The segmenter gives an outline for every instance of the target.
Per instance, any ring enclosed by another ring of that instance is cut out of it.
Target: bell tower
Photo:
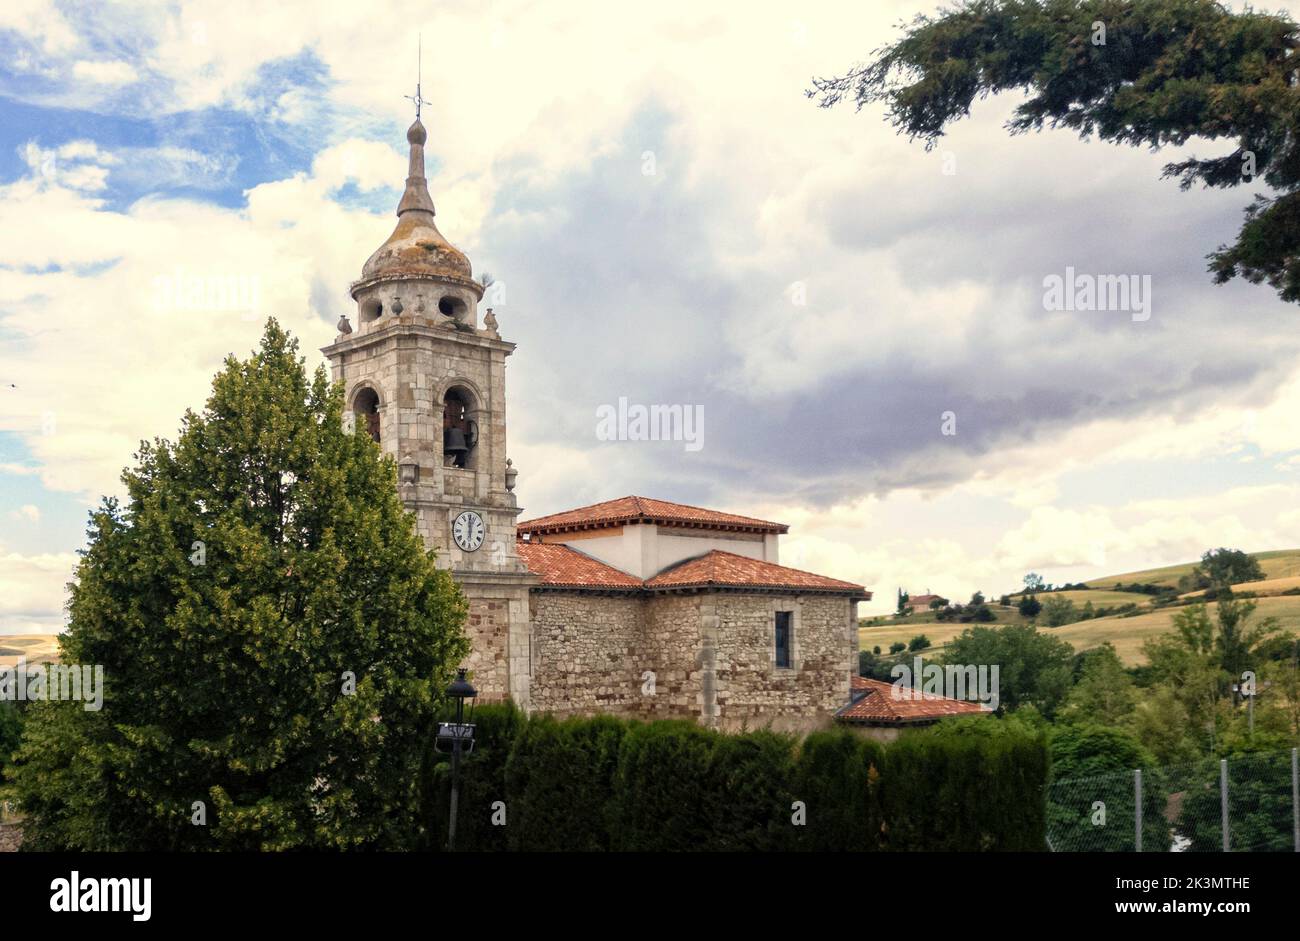
[[[439,232],[425,174],[423,149],[428,136],[420,118],[418,88],[416,120],[408,130],[409,168],[393,234],[369,257],[349,291],[356,304],[357,327],[341,317],[335,341],[321,350],[331,362],[333,378],[344,385],[346,420],[369,433],[398,464],[400,500],[415,516],[426,546],[437,551],[438,565],[449,568],[471,603],[467,628],[474,648],[465,664],[484,699],[512,698],[522,709],[529,709],[529,586],[535,582],[516,552],[515,520],[521,511],[514,494],[515,473],[506,451],[505,362],[516,346],[501,337],[491,308],[479,317],[485,287],[473,279],[470,261]]]

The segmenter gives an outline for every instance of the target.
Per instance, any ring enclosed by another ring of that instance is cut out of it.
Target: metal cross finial
[[[420,34],[418,41],[417,87],[415,96],[403,96],[415,103],[416,107],[416,115],[417,121],[420,117],[422,104],[429,102],[422,98],[421,90],[422,74],[422,34]]]

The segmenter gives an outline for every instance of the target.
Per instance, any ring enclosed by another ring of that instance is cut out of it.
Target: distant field
[[[0,667],[14,667],[19,659],[24,659],[29,664],[52,661],[58,657],[58,634],[17,634],[15,635],[0,635]]]
[[[1281,594],[1285,592],[1300,588],[1300,576],[1288,576],[1286,577],[1271,578],[1253,582],[1238,583],[1232,586],[1233,590],[1239,593],[1248,592],[1263,596]],[[1182,593],[1179,598],[1193,599],[1204,595],[1204,591]]]
[[[1175,607],[1155,610],[1127,618],[1111,617],[1084,621],[1053,629],[1039,626],[1043,632],[1068,642],[1078,651],[1094,648],[1108,641],[1114,645],[1120,657],[1127,665],[1134,666],[1146,662],[1141,649],[1146,640],[1171,631],[1174,615],[1185,607]],[[907,642],[918,633],[924,633],[936,648],[945,645],[973,624],[927,624],[922,627],[904,624],[900,626],[862,628],[859,632],[861,649],[870,650],[878,644],[885,652],[894,641]],[[1256,598],[1257,607],[1251,623],[1270,617],[1275,618],[1282,629],[1300,634],[1300,595]],[[1210,603],[1208,607],[1212,618],[1216,604]],[[985,626],[998,627],[1006,621]]]
[[[1098,589],[1045,592],[1038,594],[1039,600],[1044,602],[1051,597],[1063,597],[1081,606],[1090,601],[1096,607],[1112,607],[1132,603],[1141,606],[1150,604],[1150,596],[1134,592],[1126,592],[1102,589]],[[1015,595],[1012,600],[1018,602],[1020,595]]]
[[[1175,586],[1180,578],[1191,573],[1197,562],[1189,562],[1183,564],[1150,569],[1103,577],[1086,582],[1090,587],[1109,588],[1117,582],[1128,584],[1133,582]],[[1250,553],[1257,559],[1268,578],[1282,578],[1300,576],[1300,549]]]

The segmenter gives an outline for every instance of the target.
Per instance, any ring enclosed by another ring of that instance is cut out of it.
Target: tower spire
[[[414,103],[416,107],[416,122],[420,121],[422,104],[426,102],[422,97],[422,33],[418,35],[417,74],[417,88],[415,96],[403,96]]]
[[[404,96],[416,104],[416,116],[406,135],[410,148],[409,167],[405,190],[396,213],[400,217],[407,212],[426,212],[431,216],[435,215],[434,204],[428,191],[424,161],[424,145],[427,140],[427,133],[421,121],[422,97],[422,34],[419,40],[420,50],[417,71],[417,88],[415,96]]]

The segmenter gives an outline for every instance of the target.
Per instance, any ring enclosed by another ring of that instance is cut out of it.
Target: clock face
[[[476,511],[464,511],[455,518],[452,529],[452,535],[457,546],[464,551],[471,552],[477,550],[483,543],[486,531],[483,519]]]

